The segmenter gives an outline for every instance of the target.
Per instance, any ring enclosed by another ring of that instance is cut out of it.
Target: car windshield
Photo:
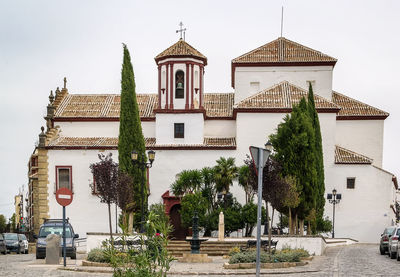
[[[63,228],[62,226],[44,226],[40,229],[39,236],[40,237],[46,237],[50,234],[54,234],[62,236]],[[66,227],[66,236],[67,238],[71,238],[71,233],[72,233],[69,227]]]
[[[24,234],[20,234],[20,239],[23,240],[27,240],[26,236]]]
[[[394,231],[395,227],[390,227],[392,228],[387,228],[385,233],[388,234],[390,234]]]
[[[4,234],[4,238],[7,240],[18,240],[18,238],[17,234],[12,233],[6,234],[8,233]]]

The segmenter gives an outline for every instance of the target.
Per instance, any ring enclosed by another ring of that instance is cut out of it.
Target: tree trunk
[[[269,212],[268,207],[268,203],[266,200],[266,218],[264,226],[264,235],[268,234],[269,220]]]
[[[113,247],[113,242],[112,229],[111,214],[111,203],[106,203],[108,204],[109,220],[110,237],[110,239]]]
[[[274,211],[274,209],[272,209],[272,213],[270,223],[268,230],[268,253],[271,253],[271,244],[272,230],[272,226]]]
[[[311,235],[311,226],[310,221],[308,221],[307,234],[307,235]]]
[[[275,209],[273,207],[272,211],[271,220],[270,228],[272,228],[273,224],[274,214]]]
[[[293,235],[293,225],[292,218],[291,209],[289,206],[289,214],[288,219],[289,235]]]
[[[299,234],[298,221],[298,217],[296,212],[295,219],[295,234],[298,235]]]
[[[299,229],[299,233],[302,237],[304,234],[304,219],[300,219],[299,222],[300,227]]]

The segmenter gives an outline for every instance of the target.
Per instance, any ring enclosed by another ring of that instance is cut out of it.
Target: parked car
[[[3,234],[0,233],[0,252],[5,255],[6,253],[7,255],[7,250],[6,245]]]
[[[63,223],[62,219],[47,219],[41,226],[39,230],[39,234],[34,236],[35,239],[37,239],[36,244],[36,259],[41,259],[45,258],[46,254],[46,237],[50,234],[55,234],[61,236],[60,243],[60,253],[62,254],[63,241],[62,237],[63,229]],[[76,248],[75,239],[80,237],[79,235],[74,233],[72,226],[67,218],[66,227],[66,256],[72,259],[76,259]]]
[[[8,252],[15,252],[18,254],[20,254],[23,250],[24,252],[24,244],[19,238],[17,233],[4,233],[4,238],[6,245],[6,247]]]
[[[389,238],[388,250],[388,254],[392,259],[396,258],[397,254],[398,243],[400,235],[400,226],[395,226],[394,230],[392,232],[390,237]]]
[[[381,236],[380,240],[380,244],[379,251],[380,249],[380,254],[383,255],[388,251],[389,237],[390,237],[392,233],[395,228],[395,226],[388,226],[390,227],[386,227]]]
[[[29,250],[28,251],[29,245],[28,241],[25,235],[23,234],[18,234],[19,238],[20,241],[21,239],[24,245],[24,249],[23,253],[25,254],[28,254]]]

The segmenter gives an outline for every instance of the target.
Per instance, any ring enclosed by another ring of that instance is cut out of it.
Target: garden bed
[[[82,266],[100,267],[110,267],[112,266],[108,263],[102,262],[95,262],[83,260],[82,262]]]

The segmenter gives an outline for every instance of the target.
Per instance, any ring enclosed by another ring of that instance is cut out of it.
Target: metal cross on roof
[[[182,39],[182,32],[183,34],[183,38],[185,41],[185,34],[186,28],[183,28],[183,23],[181,22],[179,23],[180,29],[175,31],[177,32],[176,33],[180,32],[180,39]]]

